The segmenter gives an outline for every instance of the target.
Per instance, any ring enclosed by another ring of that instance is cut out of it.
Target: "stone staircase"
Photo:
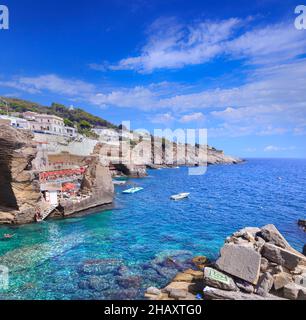
[[[53,211],[56,209],[57,205],[50,205],[49,203],[47,206],[45,202],[44,204],[44,208],[41,208],[40,213],[40,217],[38,218],[37,216],[36,221],[39,222],[40,222],[46,219],[52,212]]]

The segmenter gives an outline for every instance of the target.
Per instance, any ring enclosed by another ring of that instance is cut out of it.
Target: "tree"
[[[64,125],[68,127],[74,127],[74,123],[70,120],[66,118],[64,120]]]
[[[81,120],[79,123],[80,128],[83,129],[89,129],[91,128],[91,124],[87,121],[85,120]]]

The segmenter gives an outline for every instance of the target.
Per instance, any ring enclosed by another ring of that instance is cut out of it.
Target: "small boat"
[[[124,185],[128,182],[125,180],[113,180],[113,184],[116,185],[120,185],[118,186],[123,185]]]
[[[189,193],[178,193],[180,194],[172,195],[170,198],[173,200],[180,200],[186,198],[191,194]]]
[[[123,191],[122,193],[127,194],[132,194],[140,191],[144,189],[141,187],[134,187]]]

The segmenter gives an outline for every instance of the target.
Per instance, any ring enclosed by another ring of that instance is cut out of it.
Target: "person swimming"
[[[5,239],[10,239],[14,237],[14,234],[4,234],[3,237]]]

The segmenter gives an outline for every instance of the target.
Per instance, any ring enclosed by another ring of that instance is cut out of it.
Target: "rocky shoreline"
[[[226,239],[224,246],[220,249],[220,257],[212,263],[205,257],[195,257],[192,261],[194,267],[178,273],[168,285],[161,289],[153,287],[148,288],[144,297],[151,300],[194,300],[198,299],[211,300],[306,300],[306,256],[293,249],[274,225],[270,224],[261,228],[253,227],[247,227],[236,232]]]
[[[37,221],[37,214],[39,219],[54,217],[65,217],[89,209],[112,204],[114,196],[114,186],[112,178],[117,176],[138,177],[147,177],[147,168],[154,168],[216,164],[236,164],[243,161],[239,159],[225,155],[223,151],[209,146],[197,146],[197,153],[191,145],[175,144],[169,155],[164,147],[152,149],[152,141],[140,141],[134,145],[126,141],[109,145],[97,139],[91,139],[81,135],[74,139],[57,135],[34,133],[28,130],[22,130],[14,128],[6,124],[0,124],[0,175],[5,178],[0,181],[0,224],[25,224]],[[62,197],[64,184],[71,182],[76,189],[75,196]],[[72,171],[83,169],[82,174],[75,175]],[[53,199],[51,204],[49,195],[53,191]],[[198,157],[199,149],[202,149],[203,155]],[[52,179],[47,178],[50,174],[54,175]],[[175,162],[172,161],[174,155]]]

